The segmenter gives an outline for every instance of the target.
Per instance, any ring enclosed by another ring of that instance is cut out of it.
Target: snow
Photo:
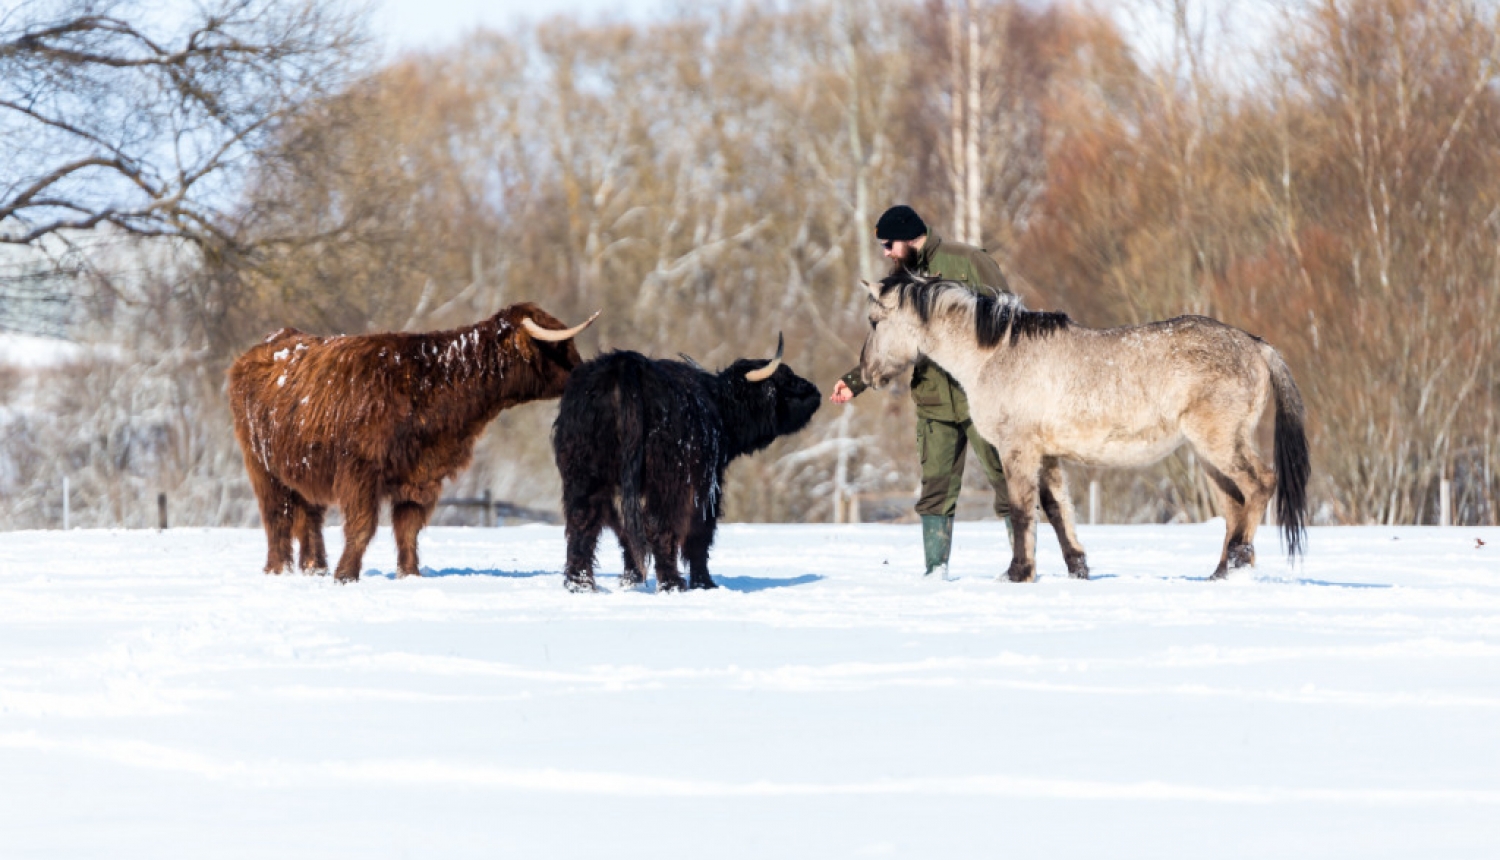
[[[1313,528],[1306,563],[1288,568],[1263,531],[1260,568],[1210,583],[1223,525],[1081,527],[1096,580],[1070,582],[1049,529],[1040,536],[1039,584],[996,583],[1005,533],[996,522],[958,524],[951,583],[920,582],[917,526],[725,525],[710,565],[722,589],[681,595],[618,590],[619,550],[601,541],[601,583],[610,593],[577,596],[562,589],[560,528],[427,529],[420,548],[429,576],[397,581],[389,529],[371,545],[362,582],[341,588],[325,577],[262,575],[265,545],[259,530],[0,532],[0,855],[7,857],[987,857],[1494,857],[1500,829],[1500,528]]]

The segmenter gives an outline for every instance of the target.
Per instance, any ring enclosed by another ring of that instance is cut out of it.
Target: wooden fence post
[[[1100,518],[1100,488],[1098,479],[1091,479],[1089,483],[1088,499],[1089,525],[1095,525],[1099,524]]]
[[[168,527],[167,504],[167,495],[163,492],[159,492],[157,498],[159,529],[165,531]]]
[[[1440,527],[1446,527],[1452,525],[1451,506],[1451,482],[1448,478],[1444,477],[1440,479],[1439,522]]]
[[[63,496],[63,530],[69,530],[70,526],[70,495],[69,478],[64,475],[62,488]]]
[[[492,495],[491,490],[485,489],[482,494],[483,508],[482,525],[487,528],[492,527],[494,522],[494,507],[492,503]]]

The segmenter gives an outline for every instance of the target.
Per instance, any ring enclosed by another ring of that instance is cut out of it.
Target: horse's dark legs
[[[1219,562],[1210,578],[1223,580],[1231,570],[1255,565],[1255,554],[1253,544],[1254,535],[1274,486],[1274,476],[1261,460],[1245,434],[1240,434],[1231,444],[1216,450],[1205,445],[1194,444],[1211,484],[1216,501],[1226,520],[1226,532]]]
[[[1035,524],[1038,493],[1038,478],[1041,466],[1039,456],[1013,451],[1006,455],[1005,462],[1013,537],[1012,544],[1014,554],[1006,576],[1013,582],[1035,582]]]
[[[1243,507],[1244,521],[1242,531],[1242,542],[1247,545],[1252,545],[1258,526],[1264,518],[1268,504],[1275,490],[1276,480],[1274,470],[1265,464],[1248,435],[1238,441],[1237,459],[1245,464],[1247,474],[1240,484],[1250,487]],[[1253,549],[1249,563],[1253,564]]]
[[[1040,502],[1042,510],[1053,527],[1056,534],[1071,577],[1081,579],[1089,579],[1089,571],[1085,554],[1075,530],[1075,516],[1071,498],[1068,492],[1065,474],[1058,459],[1053,457],[1043,459],[1040,477]]]

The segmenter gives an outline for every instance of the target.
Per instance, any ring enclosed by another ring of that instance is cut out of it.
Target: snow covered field
[[[428,529],[421,544],[428,577],[396,582],[389,529],[369,549],[363,582],[340,588],[327,578],[265,577],[260,531],[0,532],[0,857],[554,858],[1209,857],[1491,858],[1500,856],[1500,529],[1313,528],[1306,564],[1287,569],[1270,534],[1260,535],[1261,567],[1208,583],[1223,533],[1219,524],[1081,528],[1097,580],[1069,582],[1049,529],[1040,536],[1040,584],[995,583],[1005,537],[998,523],[959,523],[951,583],[920,583],[917,526],[724,526],[711,564],[721,590],[677,595],[623,592],[573,596],[562,589],[560,528]],[[618,550],[606,539],[601,570],[618,575]]]

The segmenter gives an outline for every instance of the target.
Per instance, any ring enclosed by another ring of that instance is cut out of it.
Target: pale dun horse
[[[870,289],[870,331],[861,354],[861,376],[868,385],[883,386],[923,355],[947,371],[967,392],[974,428],[1000,452],[1007,478],[1014,539],[1008,577],[1016,583],[1035,580],[1035,513],[1038,503],[1056,532],[1071,577],[1088,578],[1086,555],[1077,534],[1061,461],[1100,467],[1140,467],[1159,461],[1185,443],[1192,447],[1210,478],[1216,501],[1226,520],[1226,537],[1213,579],[1254,563],[1253,538],[1271,495],[1290,559],[1304,551],[1309,465],[1302,398],[1280,353],[1260,338],[1207,317],[1187,316],[1141,325],[1099,330],[1078,326],[1064,314],[1026,311],[1014,295],[980,296],[961,285],[897,272]],[[1252,439],[1269,398],[1275,395],[1274,472],[1261,458]]]

